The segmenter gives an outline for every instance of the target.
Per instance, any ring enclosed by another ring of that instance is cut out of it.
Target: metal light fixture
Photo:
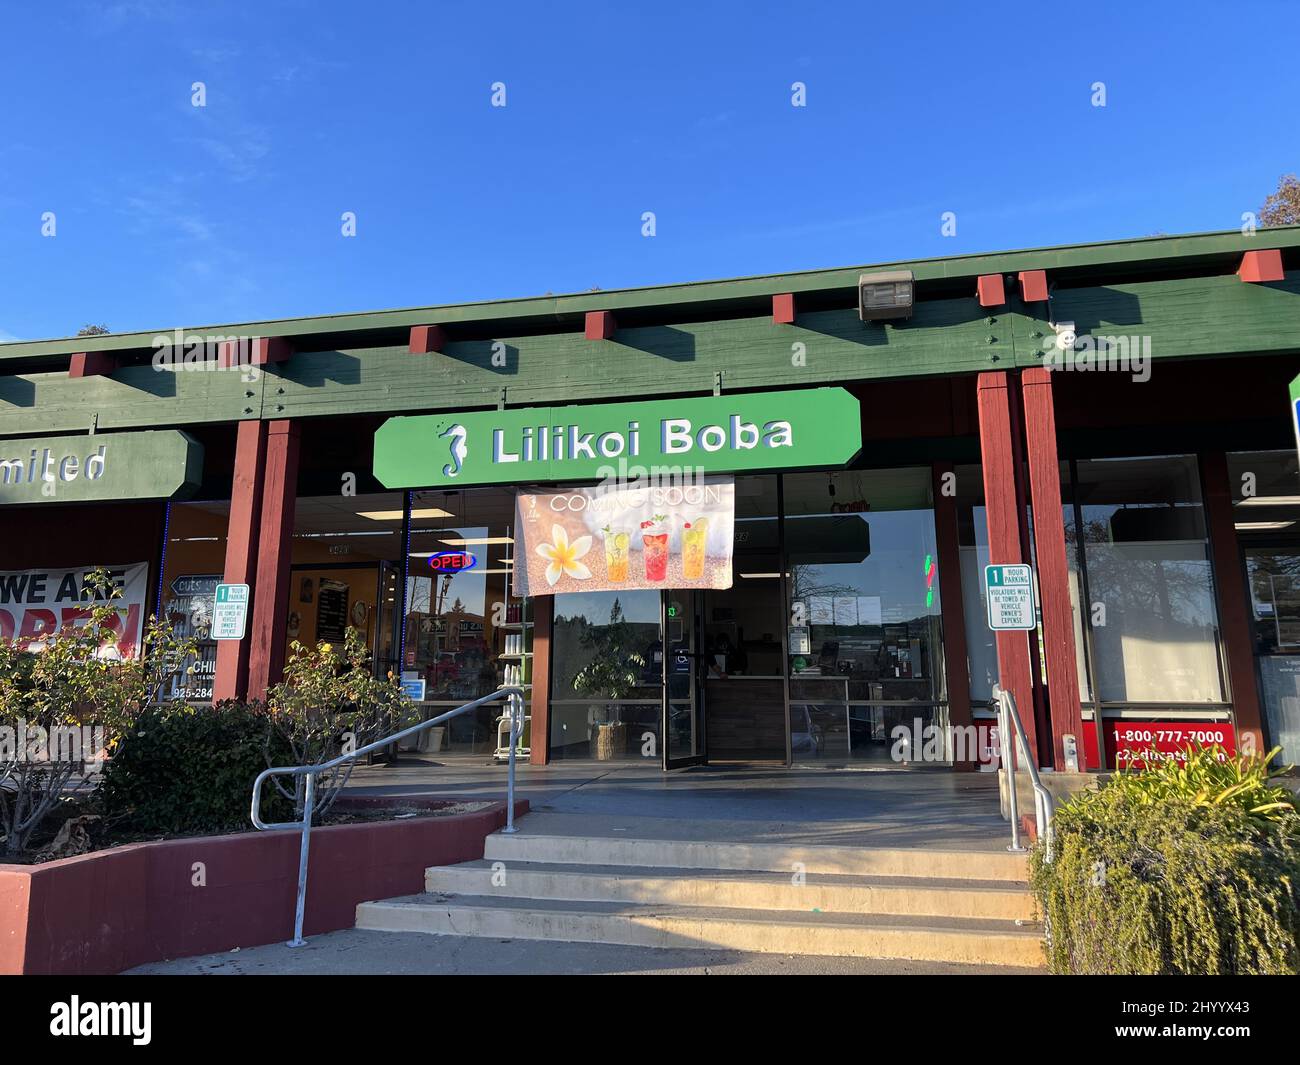
[[[858,304],[859,316],[862,321],[876,321],[911,317],[914,303],[914,278],[911,270],[898,270],[861,275],[858,284],[859,299]]]

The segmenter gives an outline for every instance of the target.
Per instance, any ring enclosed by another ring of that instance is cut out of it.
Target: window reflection
[[[863,758],[889,761],[889,736],[895,724],[910,723],[918,713],[929,723],[932,714],[926,707],[895,710],[882,703],[940,704],[943,699],[939,587],[929,468],[789,475],[785,479],[785,534],[791,613],[789,660],[792,747],[801,758]]]
[[[783,638],[787,624],[782,593],[778,478],[772,475],[736,477],[736,516],[732,588],[707,591],[700,596],[701,671],[708,758],[715,761],[786,761],[787,737]],[[673,693],[675,721],[683,723],[679,735],[670,736],[670,755],[685,756],[695,754],[689,700],[684,691]],[[670,615],[669,626],[674,636],[685,630],[683,623]]]
[[[210,630],[216,586],[223,580],[229,516],[229,501],[171,503],[169,507],[162,582],[162,617],[180,638],[193,638],[197,644],[197,655],[186,667],[169,681],[167,698],[203,703],[211,702],[213,692],[217,645]]]
[[[402,643],[404,650],[403,675],[425,681],[424,714],[429,717],[489,694],[506,683],[530,689],[534,622],[528,601],[512,594],[514,489],[480,489],[463,491],[426,491],[413,493]],[[500,704],[489,704],[430,730],[424,749],[432,753],[479,756],[503,754]],[[432,560],[441,553],[465,551],[475,557],[471,569],[437,570]],[[526,749],[531,739],[526,729],[523,742]]]
[[[1233,490],[1234,526],[1245,557],[1257,670],[1268,731],[1268,745],[1283,747],[1279,761],[1284,764],[1300,761],[1300,513],[1300,472],[1295,451],[1238,453],[1228,456],[1229,480]]]
[[[552,631],[552,676],[550,710],[550,750],[552,758],[590,758],[603,761],[658,760],[664,654],[660,624],[660,593],[649,590],[555,595]],[[669,648],[669,685],[689,684],[691,663],[681,652],[682,646],[675,640]]]
[[[296,502],[291,554],[291,572],[287,624],[287,639],[310,647],[322,643],[342,644],[349,628],[357,632],[368,649],[377,676],[398,669],[394,635],[400,567],[403,496],[399,493],[378,493],[353,496],[301,497]]]
[[[1217,614],[1197,466],[1193,455],[1078,461],[1075,494],[1082,516],[1077,533],[1083,548],[1090,604],[1098,694],[1103,702],[1195,703],[1220,701],[1223,697],[1219,668]]]
[[[955,476],[963,613],[966,635],[971,700],[973,704],[988,704],[992,698],[992,688],[999,678],[995,637],[987,622],[983,573],[990,559],[987,531],[987,513],[984,505],[983,472],[980,465],[956,467]]]

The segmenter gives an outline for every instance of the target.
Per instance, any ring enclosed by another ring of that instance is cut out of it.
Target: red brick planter
[[[246,833],[133,844],[35,866],[0,864],[0,974],[109,974],[154,961],[288,940],[292,933],[300,836],[292,831]],[[312,830],[305,935],[352,927],[358,902],[419,893],[426,866],[482,859],[485,837],[505,823],[505,803],[474,813],[322,827]],[[196,886],[196,863],[202,863],[206,886]],[[528,803],[519,801],[515,814],[526,812]]]

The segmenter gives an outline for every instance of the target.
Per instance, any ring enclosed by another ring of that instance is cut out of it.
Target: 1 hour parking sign
[[[984,573],[988,623],[991,630],[1030,630],[1036,628],[1036,613],[1034,604],[1032,571],[1028,564],[986,565]]]
[[[245,584],[222,584],[217,585],[215,590],[214,605],[210,632],[214,640],[239,640],[244,638],[249,597],[249,586]]]

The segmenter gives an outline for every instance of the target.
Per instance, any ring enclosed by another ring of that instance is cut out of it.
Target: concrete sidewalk
[[[532,813],[519,823],[523,831],[624,835],[630,838],[700,839],[828,845],[980,850],[1003,850],[1009,841],[1009,828],[999,815],[996,775],[938,770],[794,768],[745,766],[696,768],[666,774],[654,766],[630,764],[561,763],[543,767],[521,765],[517,777],[517,795],[530,801]],[[459,762],[440,763],[408,756],[398,765],[360,767],[354,772],[349,790],[362,794],[418,794],[463,799],[501,798],[507,781],[504,768]]]
[[[726,975],[1012,975],[1040,970],[869,959],[743,953],[725,950],[652,948],[550,941],[506,940],[367,931],[350,929],[310,938],[305,947],[291,948],[278,944],[151,964],[127,971],[129,975]]]

